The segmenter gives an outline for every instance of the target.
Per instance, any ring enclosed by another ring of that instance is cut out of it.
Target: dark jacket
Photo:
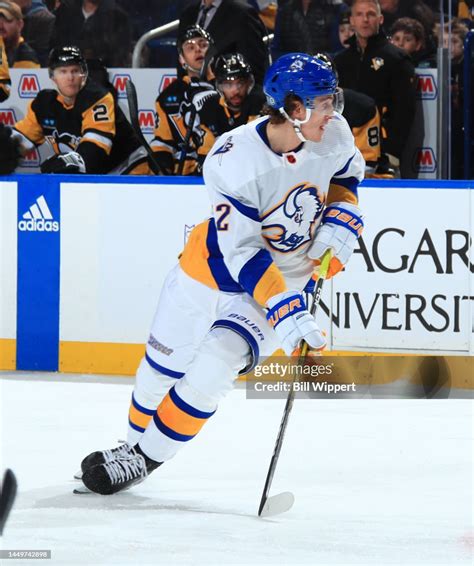
[[[273,41],[272,48],[275,56],[291,52],[302,52],[313,54],[320,52],[334,52],[340,44],[338,32],[340,14],[348,9],[344,3],[337,3],[331,0],[313,0],[310,5],[306,14],[303,13],[301,0],[292,0],[278,10],[275,27],[275,36]]]
[[[239,0],[223,0],[221,4],[216,11],[207,29],[213,38],[216,48],[216,55],[235,52],[241,53],[250,64],[257,84],[263,84],[263,77],[269,62],[268,50],[262,39],[266,34],[266,30],[255,9],[244,2]],[[183,11],[180,17],[178,36],[189,26],[197,22],[200,4],[200,0],[191,5]]]
[[[63,0],[61,4],[55,13],[56,19],[51,46],[77,45],[82,50],[85,57],[89,59],[101,59],[107,67],[122,67],[130,65],[132,46],[131,38],[132,34],[131,25],[127,14],[116,4],[115,0],[101,0],[96,12],[86,20],[82,13],[82,0]]]
[[[383,140],[382,147],[383,152],[399,157],[406,142],[415,113],[416,85],[414,67],[408,55],[388,41],[384,33],[380,33],[370,38],[366,49],[363,53],[359,48],[355,35],[349,41],[351,46],[336,55],[335,63],[339,76],[340,87],[353,89],[366,94],[374,99],[382,117],[382,124],[388,136]]]
[[[43,0],[33,0],[31,7],[26,12],[24,18],[24,26],[22,34],[26,41],[36,52],[42,66],[46,66],[50,48],[51,38],[54,27],[55,17],[45,6]]]

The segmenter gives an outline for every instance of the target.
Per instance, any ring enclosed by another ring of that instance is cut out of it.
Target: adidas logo
[[[53,220],[53,217],[45,199],[43,195],[36,199],[36,201],[23,216],[23,220],[19,220],[18,227],[20,231],[56,232],[59,232],[59,222]]]

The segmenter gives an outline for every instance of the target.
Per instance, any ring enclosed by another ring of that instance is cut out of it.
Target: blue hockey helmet
[[[293,94],[301,98],[306,108],[313,109],[315,97],[334,94],[337,90],[337,76],[330,66],[325,62],[317,58],[304,53],[290,53],[282,56],[267,70],[264,81],[264,90],[269,106],[278,110],[284,108],[286,96]]]

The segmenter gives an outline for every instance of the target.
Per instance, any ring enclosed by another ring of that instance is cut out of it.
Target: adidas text
[[[19,221],[18,225],[19,231],[27,231],[50,232],[59,232],[59,222],[55,221],[39,219],[37,220],[23,220]]]

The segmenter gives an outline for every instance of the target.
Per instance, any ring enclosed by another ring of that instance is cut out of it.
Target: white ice
[[[40,374],[2,373],[0,382],[1,434],[1,470],[11,467],[18,477],[19,495],[1,541],[2,549],[51,549],[53,559],[46,564],[65,565],[73,564],[238,565],[274,564],[283,565],[446,565],[473,564],[473,400],[296,400],[271,493],[289,490],[295,494],[296,503],[288,513],[263,520],[255,516],[285,401],[281,400],[247,400],[243,389],[237,389],[227,398],[199,436],[140,485],[115,496],[73,495],[73,475],[83,457],[94,449],[111,448],[125,435],[131,379],[72,377]]]

